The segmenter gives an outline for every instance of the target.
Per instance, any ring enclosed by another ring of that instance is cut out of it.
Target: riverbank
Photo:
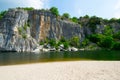
[[[120,62],[118,61],[87,61],[72,61],[70,62],[62,62],[46,63],[29,64],[21,65],[4,66],[0,66],[0,80],[119,80],[120,78]]]

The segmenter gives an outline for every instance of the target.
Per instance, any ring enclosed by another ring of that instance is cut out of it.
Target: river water
[[[38,53],[27,53],[23,52],[25,53],[11,52],[0,52],[0,63],[1,67],[3,65],[9,65],[24,64],[35,63],[48,62],[63,61],[81,61],[79,60],[83,61],[90,60],[90,61],[92,60],[107,61],[120,61],[120,51],[107,51],[104,50],[100,51],[86,51],[70,52],[54,52]]]

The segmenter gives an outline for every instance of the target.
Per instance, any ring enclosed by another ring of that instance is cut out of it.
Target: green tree
[[[21,7],[17,7],[17,9],[23,9],[29,11],[34,10],[34,8],[32,7],[23,7],[25,8]]]
[[[91,42],[96,43],[100,42],[101,39],[104,38],[104,35],[100,34],[93,34],[88,37],[88,38]]]
[[[77,17],[73,17],[72,20],[73,22],[78,23],[78,18]]]
[[[0,19],[2,19],[7,12],[8,11],[1,11],[0,14]]]
[[[56,40],[54,39],[50,39],[48,42],[50,45],[51,46],[55,47],[56,45]]]
[[[82,47],[84,47],[88,45],[89,43],[89,39],[84,39],[84,41],[82,43]]]
[[[93,16],[89,19],[88,23],[89,27],[90,27],[92,32],[95,33],[96,27],[96,25],[99,25],[101,21],[101,19],[99,17]]]
[[[112,49],[115,50],[120,50],[120,42],[115,42]]]
[[[54,7],[51,7],[50,10],[52,13],[53,14],[57,17],[59,14],[58,8]]]
[[[62,15],[62,19],[69,19],[70,17],[69,13],[65,13]]]
[[[109,26],[105,26],[104,31],[104,35],[109,36],[111,36],[112,38],[113,34],[113,29]]]
[[[104,38],[101,38],[100,42],[98,44],[99,46],[107,49],[111,49],[113,46],[113,38],[109,36],[105,36]]]
[[[86,15],[82,18],[88,18],[89,19],[90,18],[89,15]]]
[[[80,40],[78,36],[75,36],[70,39],[70,44],[71,46],[80,47]]]
[[[113,34],[113,38],[118,39],[120,40],[120,31],[117,32]]]

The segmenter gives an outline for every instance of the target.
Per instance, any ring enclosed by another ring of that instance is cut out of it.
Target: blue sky
[[[76,16],[78,17],[83,16],[87,14],[91,16],[97,15],[95,16],[106,18],[110,18],[114,17],[116,18],[120,18],[120,0],[1,0],[0,3],[0,11],[3,10],[10,8],[21,7],[33,7],[37,9],[44,8],[49,8],[53,6],[57,7],[59,10],[60,14],[62,14],[66,12],[70,14],[72,16],[70,17]]]

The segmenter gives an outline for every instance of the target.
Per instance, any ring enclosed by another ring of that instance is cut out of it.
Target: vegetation
[[[0,21],[2,19],[7,12],[8,11],[1,11],[0,14]]]
[[[113,34],[113,38],[120,40],[120,31],[117,32]]]
[[[111,49],[113,46],[113,38],[109,36],[106,36],[102,38],[101,38],[99,43],[98,41],[98,45],[101,47],[102,47],[106,49]]]
[[[23,27],[26,32],[28,26],[26,22],[25,25]]]
[[[23,31],[22,27],[18,27],[18,30],[19,34],[22,34],[22,29]]]
[[[58,18],[58,17],[63,20],[66,19],[75,23],[82,25],[82,27],[84,27],[90,29],[90,33],[86,33],[85,36],[87,36],[81,43],[80,40],[78,36],[73,36],[70,40],[66,40],[63,36],[59,41],[57,41],[54,39],[46,39],[45,41],[41,41],[40,44],[43,45],[45,43],[49,44],[54,47],[59,48],[57,47],[61,45],[62,44],[63,44],[65,49],[66,49],[70,46],[79,47],[77,48],[81,47],[85,47],[89,45],[91,43],[93,43],[100,47],[105,48],[103,49],[107,49],[120,50],[120,31],[116,30],[113,29],[115,28],[111,25],[118,24],[119,26],[120,22],[120,19],[113,18],[109,20],[107,19],[103,19],[99,17],[86,15],[82,17],[78,18],[77,17],[73,17],[71,18],[69,13],[63,13],[62,16],[59,16],[59,13],[58,8],[55,7],[51,7],[49,10],[50,12]],[[30,20],[28,20],[25,24],[24,26],[20,27],[18,27],[18,31],[21,36],[22,34],[22,36],[24,39],[27,38],[27,35],[25,34],[28,27],[30,27]],[[30,7],[29,9],[28,7],[24,8],[19,7],[16,9],[23,9],[29,11],[34,10],[34,8]],[[4,11],[0,12],[0,19],[2,19],[7,12],[8,11]],[[99,32],[95,31],[99,28],[102,29],[101,32]],[[48,10],[42,9],[40,10],[42,11],[46,11]],[[101,27],[97,27],[98,25],[103,26]]]
[[[32,7],[23,7],[25,8],[21,7],[17,7],[17,9],[23,9],[29,11],[34,10],[34,8]]]
[[[56,40],[54,39],[50,39],[48,42],[49,45],[50,43],[50,46],[54,46],[52,47],[56,46]]]
[[[70,17],[69,13],[63,13],[62,18],[63,19],[69,19]]]
[[[86,40],[85,38],[83,42],[82,40],[81,46],[84,47],[88,45],[90,41],[88,41],[90,40],[86,38]]]
[[[112,49],[115,50],[120,50],[120,42],[115,42]]]
[[[78,23],[78,18],[77,17],[73,17],[72,20],[73,22]]]
[[[27,37],[28,36],[24,33],[23,35],[22,33],[22,38],[26,39]]]
[[[70,40],[70,45],[76,47],[80,47],[80,40],[78,36],[73,36]]]
[[[51,7],[50,9],[51,13],[55,15],[56,16],[60,15],[59,14],[58,8],[54,7]]]

